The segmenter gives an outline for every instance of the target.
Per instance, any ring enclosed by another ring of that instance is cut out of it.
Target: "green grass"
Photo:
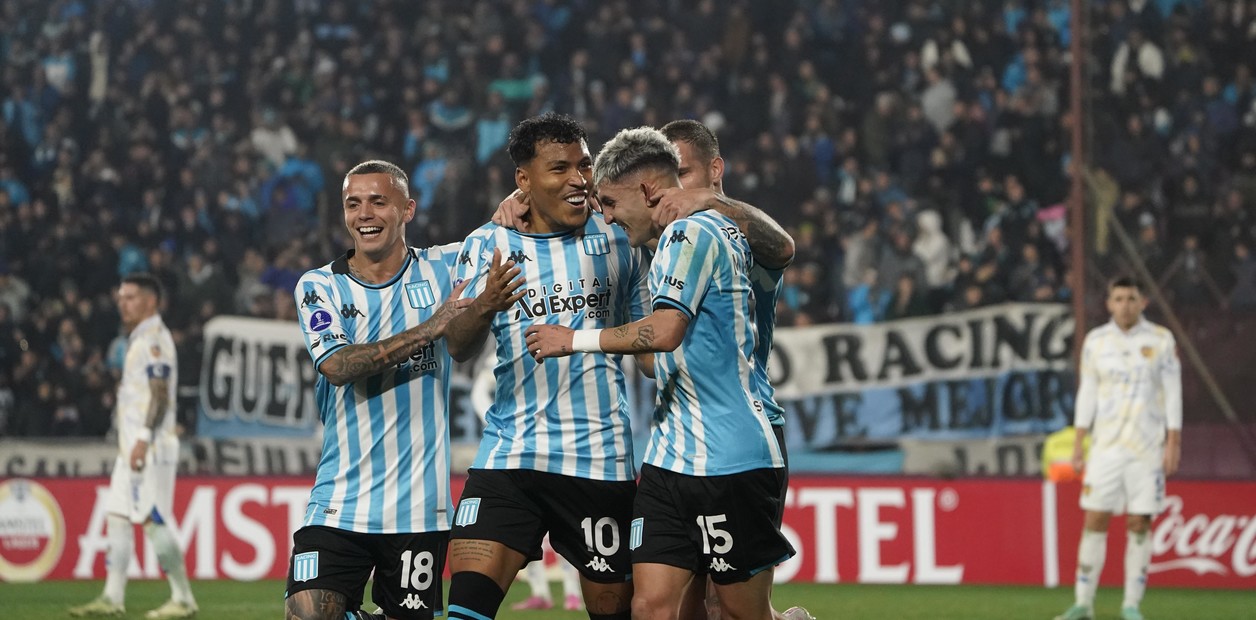
[[[892,619],[945,620],[1021,619],[1046,620],[1063,610],[1072,600],[1071,588],[1046,589],[1038,587],[985,586],[895,586],[787,584],[775,588],[774,599],[778,610],[801,603],[821,620]],[[1149,619],[1236,620],[1256,618],[1256,593],[1243,591],[1151,588],[1142,607]],[[204,620],[272,620],[282,617],[282,583],[276,581],[250,582],[210,581],[193,583]],[[0,618],[65,618],[67,606],[86,602],[100,593],[102,582],[47,582],[36,584],[0,583]],[[128,587],[128,618],[142,618],[145,611],[157,606],[169,595],[163,581],[135,581]],[[557,611],[543,612],[511,612],[508,605],[525,597],[527,587],[518,582],[511,590],[499,618],[527,620],[574,620],[588,617],[583,613]],[[1096,606],[1099,620],[1116,620],[1121,599],[1120,589],[1101,589]]]

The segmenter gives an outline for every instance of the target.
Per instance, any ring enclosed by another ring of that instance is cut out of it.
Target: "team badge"
[[[1145,346],[1140,349],[1140,352],[1144,358],[1148,359],[1152,359],[1154,356],[1154,349],[1149,346]]]
[[[436,299],[428,280],[422,280],[421,281],[408,283],[404,286],[409,303],[412,308],[418,309],[430,307],[435,303]]]
[[[293,559],[293,580],[299,582],[307,581],[318,577],[319,568],[318,564],[319,552],[315,551],[295,555]]]
[[[459,502],[455,518],[455,525],[460,526],[468,526],[474,524],[478,519],[478,513],[480,506],[481,498],[465,498]]]
[[[610,246],[607,235],[602,233],[586,235],[583,239],[583,250],[585,254],[595,256],[609,254]]]

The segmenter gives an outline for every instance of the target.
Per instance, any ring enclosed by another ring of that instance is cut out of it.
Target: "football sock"
[[[153,546],[161,567],[166,574],[171,590],[173,600],[190,604],[195,604],[186,572],[183,556],[172,533],[167,525],[149,521],[144,527],[146,536]]]
[[[108,548],[106,556],[106,580],[104,592],[104,596],[110,600],[120,604],[124,603],[127,574],[134,547],[134,535],[133,526],[129,520],[119,515],[109,514],[107,518],[107,534]]]
[[[548,601],[552,601],[552,597],[543,561],[533,561],[528,564],[525,569],[525,577],[531,591],[531,596],[543,598]]]
[[[494,618],[506,594],[490,576],[472,571],[461,571],[452,575],[449,594],[448,615],[449,620],[482,620]]]
[[[1084,530],[1079,547],[1075,591],[1077,605],[1092,607],[1098,582],[1105,562],[1106,550],[1107,532],[1099,532]]]
[[[564,559],[560,557],[559,564],[561,571],[564,596],[581,596],[582,589],[580,585],[579,574],[575,567]]]
[[[1151,541],[1150,532],[1145,532],[1138,534],[1128,531],[1125,558],[1125,579],[1123,608],[1128,607],[1138,609],[1145,591],[1147,582],[1147,574],[1151,556]]]

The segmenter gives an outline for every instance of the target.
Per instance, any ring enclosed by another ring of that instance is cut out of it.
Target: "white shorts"
[[[141,473],[132,470],[128,455],[118,454],[112,473],[109,496],[108,513],[124,516],[134,523],[141,524],[150,519],[162,522],[171,522],[176,471],[178,466],[178,441],[158,440],[148,452],[145,465]]]
[[[1155,515],[1162,511],[1165,495],[1165,480],[1162,461],[1154,462],[1120,453],[1104,453],[1092,452],[1086,464],[1083,480],[1083,488],[1079,503],[1083,510],[1116,514]]]

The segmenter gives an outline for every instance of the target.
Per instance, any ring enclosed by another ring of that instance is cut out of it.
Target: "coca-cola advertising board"
[[[1081,521],[1076,485],[1056,485],[1031,479],[994,479],[946,480],[894,477],[795,476],[791,480],[783,530],[799,553],[776,570],[777,581],[832,583],[1013,584],[1071,584]],[[189,477],[180,479],[175,501],[175,537],[184,549],[189,573],[195,579],[281,579],[286,573],[292,531],[301,523],[311,479],[278,477],[257,479]],[[106,479],[9,479],[0,481],[0,580],[97,579],[104,577]],[[1256,483],[1170,481],[1167,510],[1154,522],[1152,580],[1156,585],[1256,589]],[[133,578],[159,578],[160,570],[151,550],[138,535],[136,555],[130,569]],[[1124,542],[1119,519],[1114,522],[1108,558],[1122,558]],[[1109,561],[1103,582],[1120,584],[1122,562]],[[454,479],[454,495],[461,493],[462,478]]]

